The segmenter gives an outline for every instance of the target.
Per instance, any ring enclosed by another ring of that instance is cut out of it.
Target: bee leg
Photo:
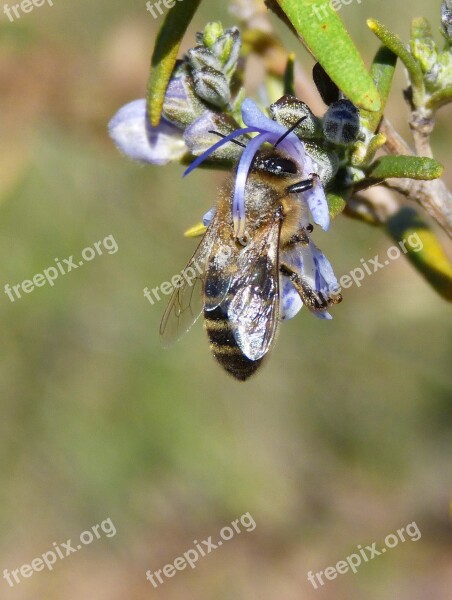
[[[299,244],[306,245],[308,245],[309,241],[309,239],[306,233],[306,230],[302,229],[300,231],[292,236],[287,243],[287,246],[291,246]]]
[[[286,244],[287,246],[291,246],[299,244],[306,246],[309,244],[309,235],[314,229],[313,225],[309,224],[305,227],[302,227],[299,231],[290,238]]]
[[[288,266],[281,263],[280,268],[281,273],[289,278],[300,296],[304,304],[312,311],[326,311],[331,304],[339,304],[342,300],[342,296],[339,294],[332,296],[326,296],[324,293],[315,291],[305,279]]]
[[[308,191],[312,189],[317,185],[320,180],[320,176],[316,173],[311,173],[308,179],[306,179],[291,185],[287,189],[287,193],[302,193]]]

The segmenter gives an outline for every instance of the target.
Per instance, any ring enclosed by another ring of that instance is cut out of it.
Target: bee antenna
[[[291,133],[308,117],[306,115],[302,117],[280,137],[274,145],[275,150],[279,144]]]
[[[213,134],[214,134],[222,138],[228,137],[227,136],[216,131],[211,130],[207,132]],[[244,148],[246,148],[246,145],[239,141],[234,139],[230,141]]]

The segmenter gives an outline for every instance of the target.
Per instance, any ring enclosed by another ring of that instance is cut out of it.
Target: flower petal
[[[303,195],[308,205],[313,218],[314,222],[322,227],[326,232],[329,228],[330,224],[330,215],[327,201],[323,186],[319,179],[314,182],[314,188],[303,193]],[[317,172],[310,156],[306,153],[305,158],[304,166],[306,177]]]
[[[264,133],[257,136],[250,141],[243,152],[240,160],[238,166],[235,182],[232,210],[234,229],[235,238],[243,238],[245,234],[245,197],[246,183],[251,165],[257,152],[261,145],[272,138],[272,134],[266,134]]]
[[[160,125],[156,128],[152,128],[148,121],[146,111],[146,102],[143,98],[131,102],[122,107],[109,122],[109,133],[119,150],[134,160],[159,165],[163,165],[180,158],[186,153],[187,149],[183,140],[181,131],[173,125],[163,119]]]
[[[216,211],[216,209],[215,207],[211,209],[203,216],[203,223],[205,227],[208,227],[213,219],[215,215]]]
[[[302,276],[305,282],[314,290],[318,293],[322,293],[327,298],[339,292],[339,286],[330,263],[326,257],[315,245],[311,240],[308,245],[299,245],[290,250],[284,251],[281,256],[281,261],[286,264]],[[289,305],[292,292],[286,281],[291,281],[285,276],[279,279],[282,280],[281,291],[282,318],[290,318],[293,310],[293,317],[299,309],[295,311],[291,304],[287,309],[285,296],[286,294]],[[326,310],[313,310],[311,307],[310,311],[319,318],[328,320],[333,318]],[[289,316],[285,316],[287,310]]]
[[[274,144],[283,136],[287,133],[287,127],[278,123],[265,115],[258,106],[252,99],[246,98],[242,105],[242,119],[246,125],[253,128],[261,133],[270,133],[274,134],[271,140]],[[304,146],[297,136],[291,131],[280,144],[281,148],[285,149],[301,166],[304,160]]]
[[[324,320],[332,320],[333,318],[331,314],[329,312],[325,311],[312,311],[312,314],[319,319]]]
[[[340,287],[330,262],[323,253],[315,245],[311,240],[309,245],[311,250],[314,262],[316,283],[316,291],[321,291],[326,295],[338,293]]]
[[[269,133],[273,133],[278,136],[283,135],[287,130],[287,128],[266,116],[252,99],[246,98],[243,102],[241,110],[242,110],[242,117],[245,124],[250,127],[256,130]]]
[[[303,306],[303,303],[299,294],[288,277],[281,275],[280,278],[280,320],[289,320],[296,316],[296,315]]]

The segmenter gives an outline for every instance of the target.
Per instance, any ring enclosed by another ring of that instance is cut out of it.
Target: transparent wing
[[[239,255],[237,275],[231,282],[228,298],[232,298],[228,307],[228,317],[236,340],[243,353],[251,360],[256,361],[263,357],[269,349],[275,337],[278,325],[279,311],[279,242],[281,225],[279,220],[260,231],[257,236]]]
[[[214,246],[218,227],[215,219],[211,224],[195,252],[180,276],[179,285],[174,290],[162,318],[160,326],[160,336],[162,345],[166,347],[170,346],[186,333],[197,320],[203,309],[203,299],[202,284],[208,260]]]
[[[206,311],[212,311],[222,304],[229,291],[232,280],[232,276],[235,271],[235,265],[237,260],[238,252],[231,236],[228,240],[218,238],[208,261],[207,271],[204,283],[204,307]]]

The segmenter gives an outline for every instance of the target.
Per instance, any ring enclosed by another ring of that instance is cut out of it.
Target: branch
[[[387,139],[385,146],[389,154],[402,155],[413,155],[415,154],[411,147],[405,141],[398,133],[392,124],[387,118],[383,118],[379,131],[384,135]]]
[[[388,188],[398,191],[411,200],[418,202],[426,211],[446,232],[452,239],[452,195],[443,181],[439,179],[431,181],[415,181],[411,179],[389,179],[384,183]],[[410,125],[412,129],[416,148],[416,155],[432,157],[432,153],[430,145],[430,137],[434,124],[433,118],[424,116],[415,111],[412,115]],[[391,154],[397,154],[414,155],[413,151],[395,130],[391,123],[385,118],[381,126],[381,131],[387,138],[385,149]]]

